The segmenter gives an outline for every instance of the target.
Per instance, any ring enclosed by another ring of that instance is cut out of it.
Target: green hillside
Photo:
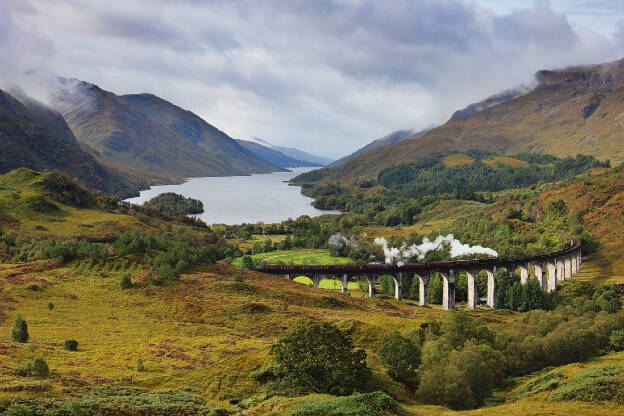
[[[80,81],[64,79],[52,103],[64,116],[79,142],[86,144],[98,159],[119,168],[162,178],[167,181],[177,178],[199,176],[222,176],[267,172],[278,170],[271,165],[254,157],[243,151],[249,161],[258,162],[257,166],[251,165],[243,160],[236,160],[234,155],[231,162],[221,154],[212,153],[202,148],[192,140],[173,131],[152,119],[115,94],[101,89],[95,85]]]
[[[211,155],[217,157],[228,164],[236,174],[262,173],[280,170],[276,165],[256,156],[242,146],[236,141],[192,112],[183,109],[163,99],[152,94],[131,94],[118,97],[144,114],[151,120],[192,141],[201,149]]]
[[[133,195],[137,189],[125,179],[98,163],[94,157],[80,148],[74,136],[59,113],[31,99],[25,99],[26,105],[4,91],[0,90],[0,160],[0,173],[5,173],[16,168],[25,167],[36,170],[61,170],[77,178],[84,184],[108,194]]]
[[[319,288],[234,267],[219,259],[241,252],[222,238],[223,234],[259,231],[292,233],[278,244],[308,240],[305,233],[325,235],[338,231],[356,235],[361,244],[375,233],[391,237],[409,231],[388,227],[363,227],[358,215],[348,214],[285,221],[280,225],[255,224],[218,231],[184,218],[171,219],[147,208],[133,207],[91,192],[64,175],[20,169],[0,176],[0,349],[3,358],[0,376],[0,410],[9,414],[160,415],[235,415],[243,409],[249,415],[318,415],[333,414],[402,415],[566,414],[570,413],[617,415],[623,402],[618,393],[624,361],[619,335],[624,333],[621,293],[615,286],[599,286],[602,243],[595,255],[585,255],[582,272],[543,300],[548,303],[530,312],[512,312],[504,295],[497,297],[501,308],[466,311],[460,298],[457,311],[442,311],[432,289],[430,307],[420,307],[408,297],[402,303],[391,298],[387,280],[380,279],[377,298],[370,299],[357,281],[344,296],[331,280]],[[591,173],[538,188],[499,192],[491,204],[457,203],[463,207],[449,217],[452,202],[428,210],[418,226],[441,232],[443,227],[463,227],[465,242],[484,232],[498,250],[518,242],[543,223],[564,231],[584,224],[600,236],[596,215],[618,222],[622,169],[596,169]],[[340,262],[349,260],[317,251],[291,249],[258,255],[271,261],[283,256],[304,261],[312,255]],[[26,323],[27,339],[17,342],[14,321]],[[344,362],[332,355],[319,355],[326,346],[355,360]],[[498,276],[501,289],[517,278],[503,273]],[[321,377],[306,372],[306,365],[324,369]],[[288,377],[287,366],[296,366],[295,376]],[[503,234],[505,229],[518,229],[523,233]],[[358,371],[357,381],[349,378],[350,371]],[[292,343],[300,335],[304,348]],[[446,158],[454,166],[461,158]],[[529,237],[522,244],[535,245]],[[618,236],[611,243],[623,244]],[[606,248],[617,253],[617,245]]]

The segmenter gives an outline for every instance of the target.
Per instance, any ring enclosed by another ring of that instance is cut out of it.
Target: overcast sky
[[[445,122],[454,111],[499,91],[530,82],[536,70],[610,61],[624,57],[624,8],[621,0],[565,0],[539,1],[501,0],[225,0],[204,1],[108,0],[0,0],[0,67],[3,82],[28,69],[39,69],[92,82],[117,94],[151,92],[192,111],[235,138],[260,137],[275,144],[290,146],[336,158],[396,129],[425,127]]]

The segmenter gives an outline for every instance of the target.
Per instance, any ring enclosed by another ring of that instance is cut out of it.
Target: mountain
[[[371,142],[354,152],[331,163],[326,166],[328,168],[333,168],[341,166],[349,160],[359,155],[383,146],[391,146],[406,139],[411,136],[415,135],[414,130],[397,130]],[[424,129],[422,133],[423,135],[426,131]]]
[[[307,166],[313,166],[317,165],[324,166],[332,162],[332,159],[320,156],[314,155],[304,151],[294,148],[272,145],[273,149],[280,151],[286,155],[299,160],[302,160],[313,163],[312,164]]]
[[[22,167],[41,171],[46,170],[61,170],[78,179],[85,185],[108,194],[118,194],[122,196],[130,196],[136,193],[136,188],[127,181],[103,166],[91,155],[80,148],[75,138],[60,113],[20,93],[23,102],[14,97],[6,91],[0,90],[0,170],[0,174]]]
[[[411,162],[433,154],[451,150],[461,151],[479,149],[506,154],[529,152],[552,154],[561,157],[573,156],[580,153],[618,162],[624,160],[624,60],[609,63],[551,71],[538,71],[533,90],[506,96],[500,96],[501,100],[488,100],[472,105],[457,113],[444,124],[419,137],[415,135],[393,146],[384,146],[354,157],[340,167],[313,172],[307,175],[318,180],[350,182],[368,178],[375,178],[380,171],[388,167]]]
[[[283,153],[273,148],[259,143],[259,142],[243,140],[236,140],[239,144],[258,157],[282,168],[294,167],[298,167],[321,166],[321,165],[311,162],[296,159],[286,155]]]
[[[122,100],[144,114],[151,120],[161,125],[191,141],[204,151],[216,157],[230,165],[236,174],[264,173],[279,170],[275,164],[267,163],[266,159],[258,157],[236,141],[192,112],[183,109],[155,95],[146,93],[119,96]]]
[[[218,142],[212,138],[219,136],[216,130],[198,117],[154,96],[143,99],[124,98],[104,90],[93,84],[76,80],[60,79],[60,85],[51,102],[67,121],[78,141],[92,152],[98,159],[119,169],[160,178],[169,181],[174,178],[186,177],[242,175],[275,171],[279,168],[255,157],[235,143],[228,142],[226,138],[220,137]],[[220,149],[220,143],[225,143],[234,151],[231,155],[227,148],[220,152],[210,152],[210,142],[215,142],[214,149]],[[130,104],[131,101],[144,103],[138,104],[143,111]],[[184,133],[182,135],[168,127],[173,126]],[[153,121],[160,116],[163,120]]]

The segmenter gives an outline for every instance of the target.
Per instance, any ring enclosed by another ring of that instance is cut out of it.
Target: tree
[[[252,257],[247,255],[247,256],[242,257],[241,264],[242,267],[246,269],[253,269],[254,267],[254,262]]]
[[[411,386],[415,385],[417,381],[417,377],[416,370],[420,364],[421,359],[419,346],[411,340],[400,335],[396,332],[386,336],[382,339],[378,354],[381,363],[387,367],[389,375],[396,380]]]
[[[365,387],[371,375],[371,371],[366,364],[366,352],[362,350],[354,350],[352,339],[333,324],[312,321],[300,326],[294,331],[286,335],[270,348],[270,353],[283,374],[282,385],[294,394],[316,393],[347,394],[361,390]]]
[[[127,273],[123,275],[120,281],[120,285],[121,289],[128,289],[132,287],[132,283],[129,273],[128,275]]]
[[[611,332],[610,341],[610,346],[611,350],[616,351],[620,351],[624,350],[624,330],[615,330]]]
[[[11,333],[12,341],[20,343],[26,343],[29,338],[28,330],[26,321],[18,314],[15,319],[13,328]]]

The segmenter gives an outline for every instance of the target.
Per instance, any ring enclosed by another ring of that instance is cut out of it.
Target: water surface
[[[279,172],[246,176],[189,178],[187,182],[179,185],[172,185],[154,186],[147,190],[141,192],[139,197],[131,198],[126,201],[137,204],[141,204],[162,193],[173,192],[189,197],[202,200],[205,212],[196,216],[208,224],[223,223],[227,224],[254,223],[261,222],[268,223],[279,222],[290,218],[294,219],[301,215],[316,216],[336,211],[318,210],[311,205],[313,199],[303,196],[300,192],[300,187],[290,186],[285,182],[301,173],[306,172],[315,168],[291,168],[292,172]]]

